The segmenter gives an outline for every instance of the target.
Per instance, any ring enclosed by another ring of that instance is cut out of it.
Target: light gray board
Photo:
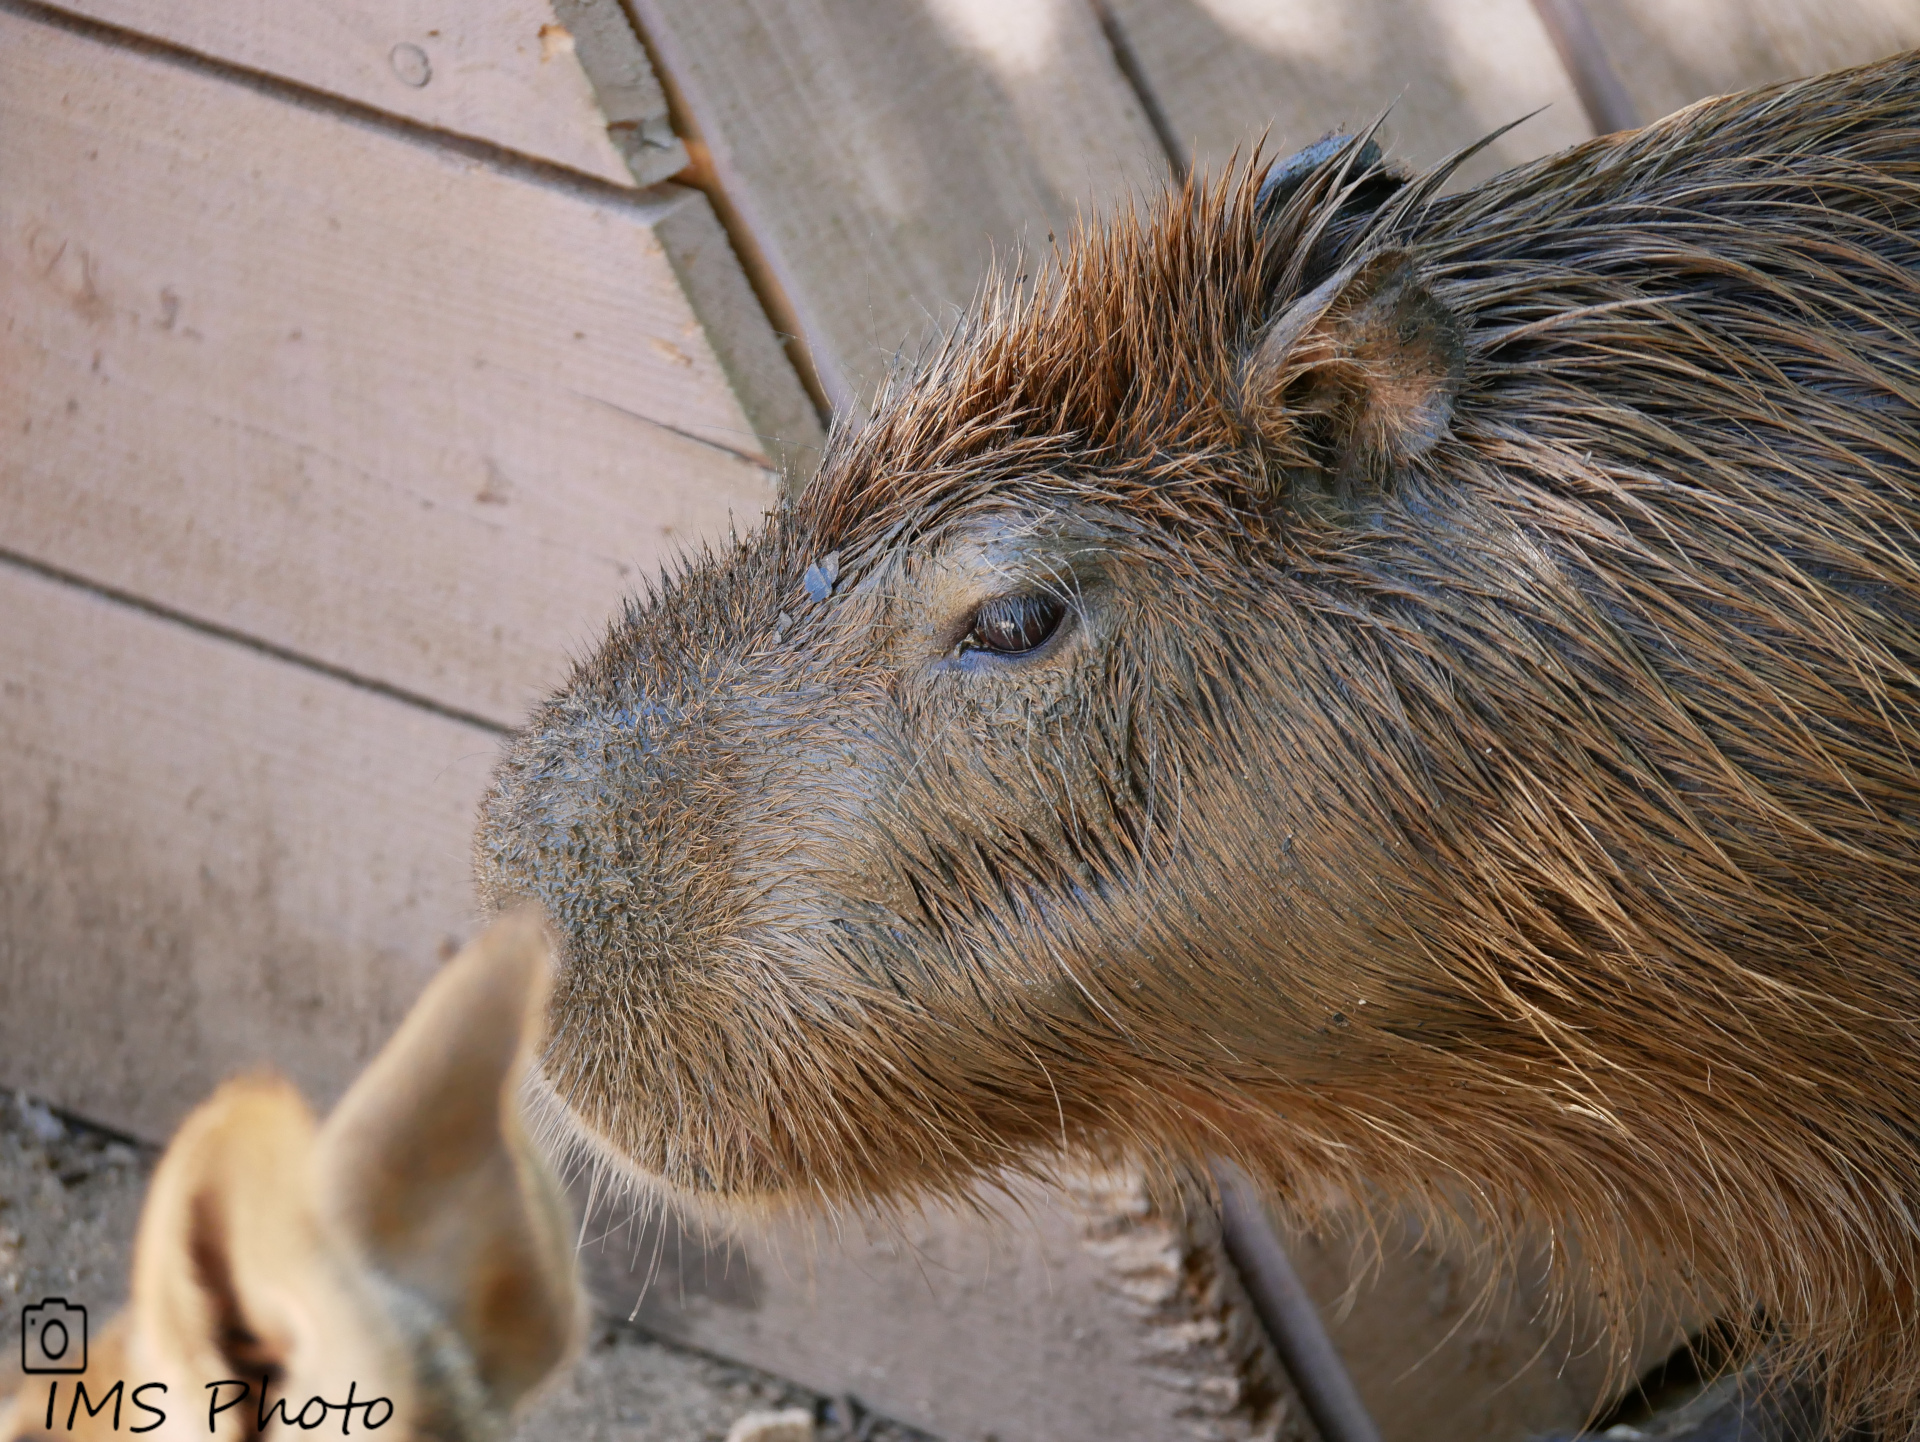
[[[1711,1319],[1684,1309],[1675,1296],[1647,1296],[1624,1362],[1615,1369],[1577,1276],[1564,1277],[1566,1312],[1556,1312],[1550,1279],[1538,1264],[1545,1247],[1522,1244],[1512,1248],[1514,1271],[1493,1272],[1495,1249],[1466,1237],[1429,1233],[1410,1215],[1386,1213],[1375,1219],[1349,1209],[1331,1212],[1317,1235],[1283,1232],[1286,1246],[1385,1442],[1512,1442],[1577,1431],[1592,1414]]]
[[[1381,135],[1390,154],[1415,166],[1431,165],[1502,126],[1540,111],[1463,168],[1460,179],[1467,182],[1590,137],[1584,111],[1529,0],[1166,0],[1105,0],[1138,59],[1145,82],[1196,166],[1217,175],[1236,152],[1244,158],[1264,135],[1268,155],[1290,153],[1335,129],[1353,131],[1387,114]]]
[[[958,1442],[1317,1442],[1315,1434],[1221,1251],[1209,1209],[1157,1210],[1138,1175],[1124,1171],[1058,1189],[1023,1183],[987,1203],[990,1215],[940,1207],[893,1222],[788,1223],[746,1228],[732,1236],[657,1218],[627,1227],[623,1207],[602,1204],[585,1227],[587,1273],[603,1307],[659,1335],[779,1373],[829,1395],[851,1394],[876,1411]]]
[[[788,494],[797,494],[817,469],[825,436],[813,404],[797,380],[794,368],[750,287],[729,238],[710,205],[701,197],[697,203],[677,205],[654,228],[687,301],[702,326],[728,381],[751,424],[759,448],[772,461]]]
[[[447,132],[480,139],[617,184],[652,184],[685,167],[685,150],[671,135],[664,95],[642,48],[614,0],[306,0],[224,0],[218,4],[155,0],[58,0],[60,8],[247,68],[280,77]]]
[[[1870,61],[1920,45],[1920,4],[1912,0],[1690,0],[1588,0],[1586,9],[1605,51],[1644,124],[1703,98]]]
[[[434,970],[472,925],[467,845],[498,737],[493,734],[0,562],[0,942],[0,1080],[118,1129],[159,1140],[224,1077],[257,1066],[278,1068],[324,1108],[380,1046]]]
[[[697,192],[672,186],[632,194],[547,181],[271,96],[198,70],[0,12],[0,290],[7,322],[0,332],[0,547],[491,721],[516,723],[644,577],[688,545],[753,524],[778,493],[777,477],[681,277],[698,282],[707,313],[752,341],[733,362],[756,401],[803,451],[820,432]]]
[[[685,97],[722,185],[794,309],[830,400],[839,408],[866,396],[895,360],[972,299],[993,254],[1025,244],[1044,251],[1049,230],[1063,234],[1079,211],[1164,182],[1167,161],[1085,0],[1027,0],[996,4],[951,0],[905,0],[883,6],[834,4],[831,0],[635,0],[635,13],[659,63]]]

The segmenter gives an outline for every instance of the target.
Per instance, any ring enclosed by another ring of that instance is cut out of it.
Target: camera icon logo
[[[22,1366],[27,1374],[70,1374],[85,1372],[87,1353],[87,1308],[69,1303],[64,1298],[54,1297],[22,1310]]]

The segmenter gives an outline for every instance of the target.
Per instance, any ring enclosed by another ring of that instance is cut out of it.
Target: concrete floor
[[[91,1326],[98,1327],[122,1304],[140,1202],[157,1152],[60,1119],[23,1096],[0,1089],[0,1348],[0,1375],[16,1363],[21,1308],[56,1296],[89,1307]],[[802,1408],[820,1419],[819,1442],[933,1442],[922,1434],[861,1412],[856,1403],[823,1398],[780,1378],[660,1342],[625,1325],[602,1321],[573,1372],[551,1382],[516,1432],[516,1442],[722,1442],[745,1415]]]

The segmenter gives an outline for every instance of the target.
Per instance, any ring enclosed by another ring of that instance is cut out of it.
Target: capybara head
[[[1905,1429],[1920,1385],[1920,986],[1920,58],[1700,105],[1640,132],[1595,141],[1457,196],[1387,170],[1364,140],[1318,146],[1271,173],[1196,185],[1079,238],[1033,281],[1004,279],[932,355],[834,439],[817,480],[754,535],[691,561],[638,602],[511,746],[485,810],[477,857],[489,897],[537,896],[564,941],[544,1078],[600,1151],[683,1192],[749,1203],[906,1199],[1066,1152],[1234,1156],[1285,1198],[1334,1184],[1555,1217],[1622,1299],[1637,1267],[1674,1272],[1837,1387]]]

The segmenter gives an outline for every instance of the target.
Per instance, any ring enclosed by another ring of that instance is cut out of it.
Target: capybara
[[[1659,1271],[1829,1385],[1832,1425],[1863,1416],[1904,1437],[1920,1413],[1920,54],[1710,102],[1444,195],[1446,169],[1404,178],[1361,136],[1204,183],[1073,239],[1030,281],[1006,277],[857,424],[838,429],[812,486],[752,535],[689,561],[634,603],[505,754],[476,842],[485,893],[539,898],[563,940],[543,1078],[603,1156],[681,1192],[751,1206],[905,1200],[1066,1153],[1236,1159],[1285,1202],[1343,1190],[1468,1207],[1500,1234],[1543,1215],[1623,1312],[1635,1279]]]
[[[567,1357],[583,1329],[584,1309],[564,1197],[522,1122],[522,1087],[537,1050],[551,962],[540,924],[522,914],[503,920],[452,960],[322,1126],[290,1083],[269,1075],[231,1080],[185,1120],[156,1169],[138,1226],[129,1306],[95,1338],[61,1337],[60,1362],[84,1367],[0,1380],[0,1439],[145,1437],[243,1440],[333,1433],[420,1442],[506,1442],[511,1408]]]

